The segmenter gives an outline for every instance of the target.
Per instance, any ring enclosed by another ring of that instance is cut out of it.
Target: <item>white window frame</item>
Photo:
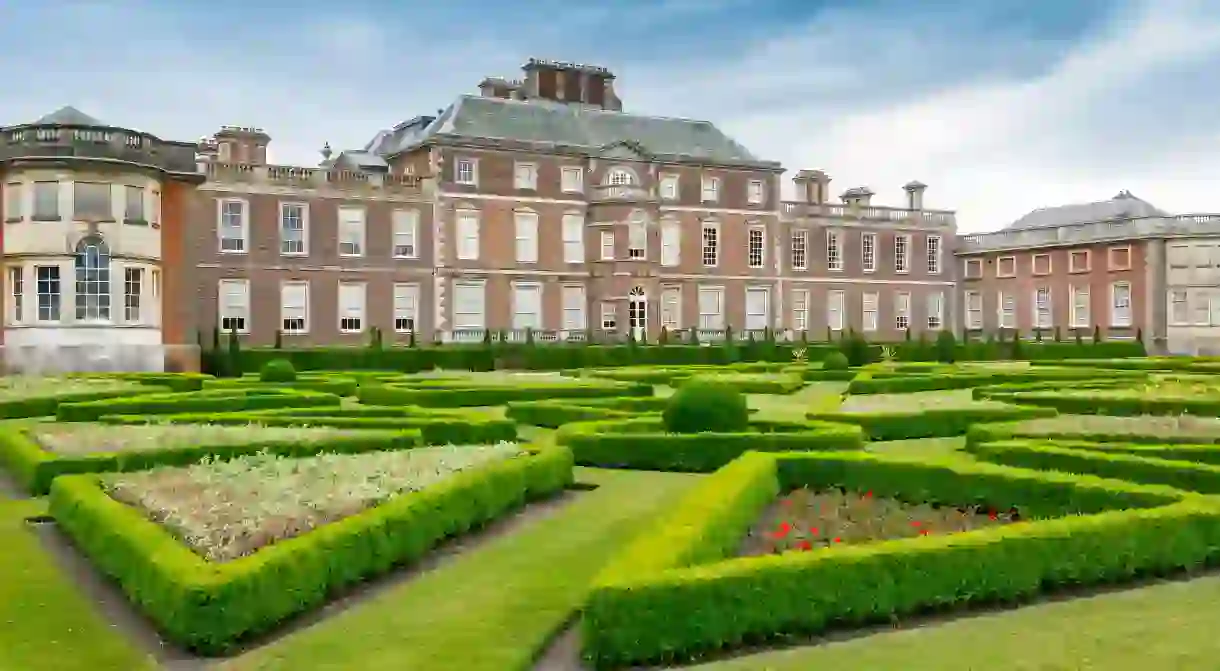
[[[543,328],[543,285],[534,281],[517,281],[511,284],[512,329],[516,330],[524,330],[528,329],[536,332]],[[523,303],[522,298],[529,295],[534,302],[532,306],[532,311],[523,310]]]
[[[584,193],[584,168],[577,166],[563,166],[561,169],[561,190],[566,193]]]
[[[751,226],[747,229],[747,263],[749,268],[756,269],[760,269],[765,267],[766,259],[766,230],[764,226],[755,225]]]
[[[826,307],[827,311],[826,318],[828,328],[832,331],[843,331],[846,326],[846,317],[845,313],[846,303],[846,291],[842,290],[832,290],[827,293]]]
[[[455,213],[455,255],[458,260],[476,261],[480,258],[481,246],[481,214],[479,210],[471,209],[458,209]]]
[[[1190,321],[1190,316],[1188,302],[1188,291],[1180,289],[1172,289],[1168,291],[1169,319],[1171,325],[1189,325]]]
[[[978,291],[968,291],[964,293],[965,313],[964,327],[969,330],[980,330],[984,328],[983,312],[984,308],[983,294]]]
[[[611,261],[615,259],[615,236],[613,230],[602,230],[599,235],[599,259],[605,261]]]
[[[701,201],[705,203],[715,203],[719,202],[720,186],[720,177],[717,176],[703,175],[701,179]]]
[[[124,186],[124,203],[123,222],[128,223],[142,224],[148,222],[146,196],[147,192],[144,186],[128,184]]]
[[[1081,286],[1071,285],[1070,290],[1070,328],[1077,329],[1088,328],[1091,324],[1091,291],[1088,285]]]
[[[941,292],[933,292],[928,294],[925,299],[925,306],[927,313],[926,325],[929,330],[942,330],[945,326],[944,314],[945,310],[945,305],[944,294]]]
[[[970,258],[966,259],[963,259],[963,279],[981,279],[983,276],[983,259],[977,258]],[[971,273],[971,268],[973,267],[977,268],[977,273]]]
[[[808,237],[808,229],[795,229],[791,231],[790,242],[790,260],[793,271],[804,271],[808,269],[808,258],[809,254]]]
[[[392,305],[392,327],[395,332],[406,334],[419,331],[419,314],[420,284],[412,282],[397,282],[393,284]]]
[[[763,204],[765,201],[765,193],[764,182],[761,180],[749,180],[747,186],[747,200],[749,204]]]
[[[309,282],[302,280],[282,281],[280,288],[280,311],[279,330],[284,335],[297,335],[308,334],[310,327],[310,299]],[[302,326],[298,329],[291,329],[287,327],[288,320],[301,320]],[[292,296],[292,292],[300,289],[300,300],[298,301]]]
[[[940,235],[928,235],[925,242],[926,248],[926,254],[927,274],[932,275],[939,275],[941,272],[943,256],[943,241]]]
[[[13,265],[8,267],[7,274],[7,283],[9,300],[7,308],[8,314],[8,323],[18,325],[24,323],[25,289],[25,267],[21,265]]]
[[[862,318],[861,327],[863,332],[874,332],[878,330],[879,320],[879,294],[875,292],[866,292],[861,295],[861,304]]]
[[[30,183],[30,189],[31,193],[29,218],[35,221],[62,221],[64,208],[62,206],[63,184],[57,181],[47,180],[36,180]],[[42,203],[43,190],[50,189],[48,203]],[[39,205],[49,205],[53,210],[44,211]],[[220,211],[218,207],[218,221]]]
[[[478,160],[473,158],[460,157],[455,160],[454,173],[454,183],[463,185],[477,186],[479,181]]]
[[[1033,312],[1033,327],[1039,329],[1048,329],[1053,327],[1053,311],[1052,296],[1050,287],[1038,287],[1034,289]],[[1043,304],[1041,297],[1045,291],[1046,300]]]
[[[1122,281],[1110,283],[1110,301],[1111,309],[1110,322],[1112,327],[1119,328],[1129,328],[1134,324],[1133,305],[1133,289],[1130,282]],[[1120,305],[1120,290],[1125,290],[1125,305]]]
[[[826,253],[827,271],[842,272],[844,269],[843,258],[842,239],[839,230],[826,230]]]
[[[340,333],[351,334],[365,332],[369,327],[369,321],[367,315],[367,286],[365,282],[356,282],[340,281],[338,285],[337,298],[337,321],[336,325]],[[358,324],[354,326],[343,323],[350,320],[358,320]],[[349,301],[344,299],[353,299]]]
[[[1048,253],[1036,253],[1031,255],[1031,276],[1039,277],[1050,276],[1053,272],[1053,262],[1052,255]],[[1046,259],[1046,268],[1045,272],[1038,272],[1039,259]]]
[[[660,264],[665,267],[676,267],[680,265],[681,259],[681,224],[675,219],[662,219],[660,226],[661,249],[660,254]]]
[[[1016,328],[1017,308],[1016,294],[1008,292],[1000,291],[997,295],[997,322],[1000,328],[1005,328],[1009,329]]]
[[[122,318],[124,324],[140,324],[145,323],[146,312],[143,297],[145,286],[145,268],[140,266],[123,266],[123,311]]]
[[[1017,275],[1017,264],[1016,257],[1012,255],[998,257],[996,260],[996,278],[1015,278]],[[1007,273],[1003,272],[1003,268],[1006,262],[1011,265],[1011,271]]]
[[[725,290],[723,286],[699,286],[697,290],[697,298],[699,314],[698,319],[698,328],[706,330],[723,330],[725,326]],[[709,308],[708,300],[710,297],[714,303],[714,308]]]
[[[877,245],[878,237],[875,232],[861,232],[861,264],[862,272],[868,273],[872,273],[876,272]]]
[[[520,264],[538,264],[539,252],[539,216],[537,212],[526,210],[518,210],[513,212],[514,238],[514,251],[516,262]]]
[[[809,319],[810,293],[809,289],[797,289],[792,293],[793,329],[799,333],[809,331]]]
[[[280,256],[307,256],[309,252],[309,206],[308,202],[292,201],[280,201],[278,209],[278,229],[280,244]],[[299,208],[300,214],[300,240],[293,240],[285,233],[289,230],[286,225],[288,220],[287,213],[290,208]],[[299,242],[301,249],[291,249],[293,242]]]
[[[1068,251],[1068,269],[1069,273],[1086,273],[1091,271],[1091,250],[1085,249],[1069,250]],[[1078,254],[1083,254],[1084,258],[1083,267],[1076,267],[1075,260]]]
[[[72,220],[77,221],[113,221],[116,202],[114,184],[106,182],[82,181],[77,180],[72,183]],[[83,201],[88,205],[90,199],[80,197],[81,195],[92,196],[100,196],[105,193],[106,207],[94,212],[87,210],[83,212],[79,204]],[[89,192],[96,188],[96,193]]]
[[[395,209],[392,214],[392,234],[391,257],[398,259],[419,259],[420,210],[412,209]]]
[[[713,268],[718,267],[719,263],[720,233],[720,227],[718,223],[703,222],[701,228],[701,235],[700,239],[701,251],[701,258],[702,266],[706,268]]]
[[[246,199],[234,198],[223,198],[217,200],[217,228],[218,252],[222,254],[247,254],[250,246],[249,213],[249,203]],[[228,207],[234,205],[240,206],[241,210],[236,217],[237,222],[233,222],[233,215],[228,211]],[[240,235],[236,237],[227,234],[237,231]]]
[[[666,285],[661,287],[660,298],[660,322],[661,326],[671,332],[681,328],[682,295],[681,286]]]
[[[912,308],[912,296],[910,292],[897,292],[894,297],[894,325],[896,330],[901,331],[906,331],[911,329]]]
[[[760,331],[770,327],[770,288],[765,286],[746,286],[744,298],[745,307],[745,330],[750,331]],[[751,298],[762,295],[762,311],[755,310],[756,306],[751,306]]]
[[[338,256],[348,258],[357,258],[365,256],[367,245],[367,209],[362,206],[340,206],[338,210],[337,242]],[[359,219],[353,218],[345,218],[345,214],[359,212]],[[347,246],[347,252],[343,249]]]
[[[226,320],[240,320],[240,326],[236,329],[239,334],[246,334],[250,332],[252,317],[250,306],[250,280],[242,278],[225,278],[218,281],[218,306],[217,323],[222,331],[227,333],[232,331],[231,324],[226,324]]]
[[[900,234],[895,236],[894,241],[894,273],[905,274],[910,272],[911,263],[910,262],[912,240],[912,236],[908,234]]]
[[[564,263],[571,264],[585,263],[586,259],[584,244],[585,226],[585,218],[583,214],[569,212],[564,214],[561,221]]]
[[[680,179],[678,175],[674,174],[662,174],[659,179],[660,189],[660,199],[667,201],[676,201],[680,199]]]
[[[639,220],[634,220],[627,223],[628,253],[628,259],[633,260],[646,260],[648,257],[648,232],[646,222]]]
[[[538,174],[538,167],[536,163],[530,162],[514,162],[514,177],[513,181],[515,190],[537,190]]]
[[[5,222],[14,222],[23,220],[25,207],[24,197],[25,193],[25,183],[18,181],[11,181],[4,184],[3,200],[4,212],[3,214]]]
[[[613,302],[607,301],[600,302],[599,312],[600,316],[600,328],[604,331],[617,331],[618,327],[617,318],[617,307]]]
[[[481,330],[486,328],[486,282],[479,280],[460,280],[454,282],[453,323],[453,329]],[[462,298],[467,293],[479,296],[478,311],[465,311]]]
[[[562,330],[569,332],[574,331],[582,331],[587,328],[586,305],[586,293],[584,285],[565,285],[561,287],[562,317]]]
[[[1110,246],[1107,251],[1107,266],[1108,270],[1131,270],[1133,263],[1133,251],[1130,245]],[[1114,257],[1115,253],[1121,251],[1126,253],[1127,264],[1121,266],[1114,263]]]

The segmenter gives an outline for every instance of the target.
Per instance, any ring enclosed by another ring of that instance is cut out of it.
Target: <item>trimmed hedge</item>
[[[570,423],[612,419],[626,419],[638,416],[642,413],[660,413],[668,403],[668,398],[656,397],[611,397],[603,398],[526,401],[514,401],[507,403],[506,416],[517,423],[554,429]]]
[[[324,441],[299,439],[259,440],[256,435],[250,442],[233,444],[200,445],[68,455],[63,455],[43,449],[26,429],[0,430],[0,463],[14,478],[18,484],[34,495],[46,494],[55,478],[69,474],[136,471],[161,466],[177,466],[193,464],[205,457],[224,459],[265,451],[286,456],[311,456],[325,451],[351,453],[404,449],[418,446],[422,440],[418,431],[353,432],[351,436],[333,436]]]
[[[171,390],[167,387],[145,386],[133,383],[130,387],[107,390],[72,392],[10,399],[0,401],[0,419],[16,419],[40,417],[55,415],[62,404],[102,401],[132,396],[137,396],[155,393],[167,393]]]
[[[204,389],[235,389],[239,390],[267,388],[300,390],[334,394],[338,396],[355,396],[358,385],[357,379],[349,377],[301,375],[295,381],[275,383],[263,381],[257,377],[249,378],[222,378],[205,381]]]
[[[1059,390],[1067,386],[1073,389],[1104,389],[1128,386],[1136,382],[1128,378],[1102,378],[1087,380],[1075,380],[1068,382],[1057,380],[1025,382],[1012,382],[976,387],[972,388],[972,399],[977,400],[991,400],[1003,402],[1011,402],[1012,394],[1017,392],[1026,391]]]
[[[751,433],[712,433],[678,434],[665,433],[661,418],[573,423],[561,427],[555,435],[556,442],[571,448],[577,465],[611,468],[688,472],[712,472],[749,451],[773,452],[819,450],[858,450],[863,448],[863,433],[858,426],[820,422],[786,422],[751,420]]]
[[[287,390],[270,387],[254,389],[224,389],[177,393],[161,393],[81,402],[61,403],[56,410],[56,420],[66,422],[95,421],[101,416],[109,414],[149,415],[156,414],[173,414],[187,412],[223,412],[292,407],[338,406],[342,400],[336,395],[317,392]]]
[[[1210,396],[1168,396],[1140,390],[1123,390],[1092,389],[1086,390],[1035,391],[1011,393],[1007,399],[1014,403],[1052,408],[1066,414],[1082,414],[1116,416],[1157,415],[1196,415],[1212,417],[1220,416],[1220,392]]]
[[[562,448],[548,447],[520,457],[461,472],[427,489],[397,496],[377,506],[296,537],[270,545],[252,555],[223,563],[207,562],[138,510],[107,496],[96,476],[57,477],[51,489],[50,510],[57,522],[101,571],[114,579],[169,640],[204,654],[224,653],[243,640],[269,630],[287,618],[325,604],[336,592],[420,558],[446,538],[456,536],[494,519],[528,501],[555,494],[573,482],[571,453]]]
[[[478,415],[437,414],[430,416],[423,413],[409,416],[405,414],[377,416],[360,412],[351,412],[349,408],[314,409],[298,414],[295,408],[277,410],[223,413],[189,413],[147,416],[141,415],[104,415],[99,420],[104,423],[128,425],[154,423],[189,424],[248,425],[252,424],[270,427],[324,427],[346,429],[386,429],[419,431],[425,445],[482,444],[517,440],[516,423],[510,420]]]
[[[822,421],[852,424],[862,427],[868,440],[879,441],[958,436],[966,434],[973,424],[1056,416],[1058,412],[1050,408],[994,405],[990,406],[931,408],[910,411],[814,412],[805,414],[808,419]]]
[[[1116,379],[1143,380],[1148,374],[1142,371],[1121,371],[1079,368],[1031,368],[1022,370],[1014,369],[955,373],[887,376],[865,371],[855,377],[849,384],[848,392],[854,394],[887,394],[962,389],[1002,383],[1048,381],[1073,382],[1077,380]]]
[[[1164,485],[1184,490],[1212,494],[1220,493],[1220,466],[1125,453],[1071,448],[1057,445],[1024,440],[986,443],[970,446],[968,450],[980,459],[1009,466],[1087,474],[1141,483]],[[1215,448],[1210,448],[1212,453],[1220,452]]]
[[[95,373],[78,373],[68,374],[67,377],[89,379],[119,380],[167,388],[172,391],[178,392],[195,391],[201,390],[206,381],[216,379],[209,375],[189,372],[177,373],[153,372],[113,372]]]
[[[1060,441],[1064,440],[1103,443],[1161,445],[1212,443],[1220,445],[1220,434],[1211,435],[1190,433],[1174,434],[1155,433],[1107,432],[1102,431],[1077,429],[1067,427],[1050,431],[1027,429],[1020,420],[1015,422],[983,423],[972,425],[967,432],[967,446],[984,443],[1015,439],[1026,439]]]
[[[1016,602],[1060,585],[1089,585],[1207,565],[1220,560],[1220,509],[1214,499],[1164,487],[975,463],[930,463],[888,459],[862,452],[751,453],[707,478],[641,536],[613,558],[596,580],[583,610],[582,631],[585,656],[601,666],[666,663],[767,639],[819,633],[833,626],[885,622],[929,609],[971,603]],[[838,487],[916,503],[973,504],[1000,510],[1016,507],[1027,522],[950,535],[920,537],[766,556],[723,559],[737,548],[744,532],[778,492],[800,487],[822,490]]]
[[[805,387],[805,381],[799,376],[789,375],[747,374],[739,373],[717,373],[707,374],[702,373],[692,376],[675,380],[672,384],[678,388],[691,383],[711,383],[727,385],[744,394],[767,394],[784,395],[791,394]]]
[[[1064,449],[1085,450],[1107,454],[1124,454],[1153,459],[1215,465],[1220,466],[1220,444],[1212,443],[1175,443],[1153,444],[1125,443],[1093,443],[1084,441],[1062,440],[1029,440],[1038,444]]]
[[[447,408],[502,405],[512,401],[534,400],[560,398],[582,398],[628,396],[652,396],[654,391],[650,384],[603,381],[588,383],[578,381],[551,383],[487,384],[465,381],[439,380],[364,386],[358,388],[357,397],[361,403],[372,405],[410,405]]]

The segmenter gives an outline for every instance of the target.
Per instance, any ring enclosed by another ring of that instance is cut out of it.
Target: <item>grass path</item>
[[[156,668],[155,664],[125,638],[123,634],[110,626],[89,600],[43,549],[24,521],[25,517],[45,513],[45,506],[38,500],[0,500],[0,654],[0,669],[7,671],[139,671]]]
[[[572,616],[585,597],[590,580],[606,559],[671,499],[697,482],[698,476],[662,473],[578,469],[578,480],[600,485],[558,513],[422,576],[366,604],[218,667],[232,671],[279,669],[299,671],[406,669],[417,671],[513,671],[528,668],[537,650]]]
[[[902,631],[888,632],[837,643],[765,653],[691,667],[688,671],[807,671],[813,669],[850,669],[860,671],[1141,671],[1156,669],[1180,671],[1215,671],[1220,665],[1220,638],[1214,634],[1215,604],[1220,602],[1220,578],[1201,578],[1186,582],[1168,583],[1134,590],[1029,607]]]

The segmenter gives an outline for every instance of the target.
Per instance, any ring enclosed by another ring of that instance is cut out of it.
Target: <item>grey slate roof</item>
[[[349,165],[359,168],[374,168],[383,169],[388,168],[388,164],[382,157],[370,152],[359,150],[346,150],[341,152],[335,162]]]
[[[1115,219],[1168,216],[1166,212],[1139,198],[1126,191],[1122,191],[1111,200],[1036,209],[1004,228],[1004,230],[1019,230],[1049,228]]]
[[[388,137],[376,137],[367,149],[385,155],[402,152],[435,137],[482,138],[587,148],[591,150],[626,141],[635,143],[653,155],[700,159],[716,163],[779,165],[759,159],[708,121],[648,116],[533,100],[521,101],[465,95],[423,128],[410,126],[396,130]]]
[[[38,125],[84,125],[105,126],[102,122],[70,106],[65,106],[49,114],[45,115],[33,123]]]

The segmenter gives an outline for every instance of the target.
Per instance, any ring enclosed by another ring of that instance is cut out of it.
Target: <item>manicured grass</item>
[[[46,513],[42,501],[0,501],[0,652],[0,669],[30,671],[43,669],[59,671],[137,671],[157,668],[156,664],[125,639],[123,634],[109,625],[88,598],[42,549],[38,540],[24,522],[25,517]]]
[[[648,472],[578,469],[578,481],[600,485],[551,517],[532,524],[341,615],[218,667],[232,671],[256,669],[408,669],[415,671],[522,671],[530,667],[534,653],[572,616],[585,597],[590,580],[605,561],[670,501],[697,482],[698,476]]]
[[[691,671],[807,671],[813,669],[839,669],[923,671],[1146,671],[1152,669],[1183,671],[1214,671],[1220,652],[1220,640],[1214,633],[1214,606],[1220,599],[1220,578],[1209,577],[1092,597],[1052,603],[905,630],[877,634],[848,641],[751,655],[730,660],[691,667]]]
[[[791,395],[765,395],[757,394],[749,395],[747,400],[750,407],[758,410],[756,419],[775,420],[804,420],[806,413],[817,407],[823,411],[837,408],[839,396],[846,390],[847,384],[840,382],[815,382]]]

